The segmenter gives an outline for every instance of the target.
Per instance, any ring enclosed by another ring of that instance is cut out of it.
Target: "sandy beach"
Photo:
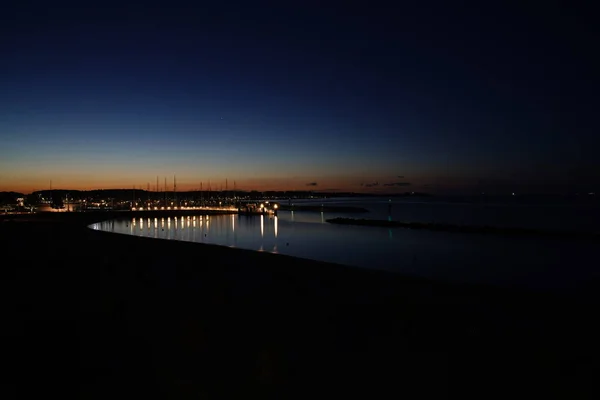
[[[200,244],[127,236],[91,230],[86,225],[115,217],[110,213],[61,213],[0,217],[4,319],[4,360],[9,393],[22,396],[34,391],[87,398],[105,398],[116,395],[161,398],[230,398],[234,397],[303,398],[329,393],[337,397],[362,394],[374,398],[386,392],[389,396],[426,397],[499,396],[520,393],[586,398],[592,393],[598,362],[597,329],[594,322],[597,304],[594,283],[577,294],[530,293],[496,288],[454,285],[278,255]]]

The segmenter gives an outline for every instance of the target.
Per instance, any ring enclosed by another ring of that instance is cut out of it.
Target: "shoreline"
[[[82,221],[91,221],[88,225],[93,223],[106,221],[111,219],[136,218],[155,218],[179,216],[206,215],[225,215],[238,214],[237,210],[165,210],[133,211],[109,210],[107,211],[89,211],[57,212],[20,213],[6,214],[0,214],[0,221],[52,221],[64,223],[78,223]]]
[[[17,213],[13,212],[9,213],[0,213],[0,221],[15,218],[23,218],[27,217],[36,219],[43,218],[56,218],[57,215],[67,215],[84,214],[88,216],[107,219],[124,218],[134,218],[145,217],[154,218],[158,217],[202,215],[226,215],[235,214],[244,215],[248,213],[234,209],[226,209],[222,210],[214,209],[178,209],[176,210],[100,210],[76,211],[62,211],[58,212],[50,211],[40,211],[32,213],[24,212]],[[278,211],[320,212],[368,213],[370,211],[362,207],[342,206],[327,206],[297,205],[291,206],[278,204]],[[64,217],[63,220],[71,220],[79,218],[71,215],[71,217]],[[264,214],[266,213],[256,213],[256,215]]]
[[[90,229],[86,226],[114,217],[114,213],[51,213],[33,218],[16,218],[0,223],[0,237],[3,248],[15,258],[3,264],[7,312],[4,345],[12,349],[5,358],[12,371],[11,381],[25,392],[33,379],[47,389],[64,390],[73,383],[64,381],[66,375],[78,380],[81,393],[104,398],[119,389],[132,394],[177,398],[201,395],[211,398],[272,394],[273,398],[307,397],[316,390],[326,388],[338,394],[353,394],[357,388],[347,382],[362,382],[369,393],[425,393],[445,397],[452,389],[429,382],[452,382],[459,391],[473,390],[479,395],[501,387],[508,392],[523,389],[521,377],[527,377],[527,389],[556,395],[562,388],[585,384],[597,355],[592,345],[600,332],[591,317],[599,304],[590,298],[481,286],[450,284],[384,272],[222,246],[122,235]],[[489,373],[497,368],[503,374]]]

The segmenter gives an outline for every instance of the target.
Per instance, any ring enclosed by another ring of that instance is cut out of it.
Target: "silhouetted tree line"
[[[139,189],[102,189],[85,191],[77,190],[55,189],[36,191],[27,195],[17,192],[0,192],[0,204],[15,204],[18,198],[25,198],[26,203],[33,205],[38,204],[44,200],[61,201],[67,197],[76,201],[84,199],[90,201],[112,199],[116,201],[143,200],[149,199],[154,200],[161,200],[165,198],[165,191],[158,192]],[[193,200],[215,198],[228,198],[237,197],[249,199],[276,198],[307,198],[314,197],[321,198],[382,196],[382,194],[371,194],[348,192],[289,191],[245,191],[237,190],[217,191],[193,191],[177,192],[176,195],[178,200]],[[385,195],[391,197],[418,196],[431,196],[425,193],[407,192]],[[174,196],[173,191],[167,191],[166,196],[171,200]]]
[[[0,192],[0,205],[7,204],[16,204],[18,198],[23,198],[27,197],[22,193],[16,192],[9,191],[11,192]]]

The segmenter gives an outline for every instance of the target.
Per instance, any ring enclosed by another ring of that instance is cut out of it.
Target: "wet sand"
[[[160,398],[297,398],[360,395],[370,398],[404,396],[412,398],[519,395],[585,398],[593,392],[598,364],[597,292],[593,282],[576,294],[531,293],[487,287],[453,285],[277,255],[209,245],[128,236],[90,230],[85,226],[113,215],[96,213],[63,213],[38,217],[18,216],[5,223],[0,216],[0,240],[2,244],[3,358],[8,399],[12,390],[22,398],[34,393],[73,395],[86,399],[128,396]]]

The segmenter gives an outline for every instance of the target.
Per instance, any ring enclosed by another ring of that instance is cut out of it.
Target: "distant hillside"
[[[210,191],[206,190],[201,191],[180,191],[175,193],[171,190],[158,192],[139,189],[112,189],[83,191],[75,190],[56,189],[52,190],[44,190],[31,193],[31,198],[63,198],[68,196],[76,200],[93,198],[100,199],[105,199],[112,198],[116,200],[149,199],[162,199],[166,197],[170,199],[176,197],[181,200],[188,198],[191,199],[202,197],[206,198],[211,197],[228,197],[230,198],[234,196],[249,199],[280,198],[300,198],[304,199],[313,198],[365,197],[406,197],[431,196],[430,194],[414,192],[383,194],[344,192],[295,191],[260,191],[226,190],[220,191],[214,190]]]
[[[26,196],[22,193],[14,192],[0,192],[0,204],[12,204],[16,203],[16,199],[19,198],[24,197]]]

